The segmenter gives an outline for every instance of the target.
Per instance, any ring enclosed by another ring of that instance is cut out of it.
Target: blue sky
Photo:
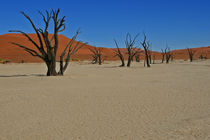
[[[152,50],[159,50],[165,47],[166,42],[168,43],[171,49],[179,49],[189,47],[193,47],[210,46],[210,0],[87,0],[89,1],[81,0],[73,0],[75,1],[67,0],[38,0],[34,1],[30,0],[9,0],[5,1],[1,0],[0,5],[0,15],[1,19],[0,26],[0,34],[4,34],[8,33],[8,30],[15,29],[20,29],[26,32],[34,32],[30,25],[20,13],[20,11],[23,11],[29,15],[34,21],[38,27],[42,27],[41,18],[37,11],[41,11],[59,8],[61,9],[61,15],[66,15],[66,30],[61,33],[70,38],[78,28],[81,28],[82,32],[79,37],[80,40],[87,42],[91,45],[111,48],[115,47],[113,39],[116,39],[119,43],[121,47],[124,47],[124,41],[126,33],[130,33],[134,36],[135,34],[140,33],[139,41],[143,40],[142,33],[145,32],[152,43]]]

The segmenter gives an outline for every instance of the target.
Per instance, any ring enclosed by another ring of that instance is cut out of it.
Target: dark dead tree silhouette
[[[88,43],[83,43],[79,41],[77,43],[76,41],[76,45],[72,44],[75,43],[75,40],[79,34],[80,33],[79,29],[76,33],[76,34],[67,45],[63,52],[60,56],[60,71],[58,73],[59,75],[63,75],[63,74],[67,68],[69,63],[71,59],[72,54],[73,55],[80,49]],[[65,61],[65,65],[64,62],[64,57],[66,56]]]
[[[129,32],[126,36],[125,44],[127,49],[128,58],[127,67],[130,67],[131,63],[131,62],[136,54],[137,54],[137,47],[139,46],[134,47],[134,46],[136,42],[136,40],[139,35],[138,33],[132,40],[131,34],[130,36]]]
[[[99,65],[103,64],[101,63],[104,62],[105,59],[102,58],[102,54],[103,48],[97,48],[98,60]]]
[[[137,53],[135,56],[135,60],[136,62],[140,62],[140,53]]]
[[[121,51],[116,40],[114,40],[115,44],[117,48],[118,49],[114,50],[115,56],[114,57],[118,56],[120,58],[122,65],[121,63],[120,67],[124,67],[125,65],[123,53]]]
[[[152,52],[153,51],[149,50],[148,49],[149,59],[150,64],[152,64]]]
[[[98,63],[100,66],[104,60],[103,60],[102,56],[103,48],[97,47],[92,47],[94,48],[90,48],[88,49],[92,52],[91,56],[93,57],[92,63],[94,64]]]
[[[145,33],[144,34],[144,38],[142,42],[141,43],[141,44],[144,49],[145,56],[145,60],[147,65],[147,67],[151,67],[150,64],[149,53],[149,49],[151,45],[150,41],[147,40],[147,37]],[[144,65],[145,67],[145,63],[144,61]]]
[[[93,50],[89,48],[89,50],[93,53],[91,55],[93,59],[92,60],[92,64],[97,64],[98,62],[98,58],[97,54],[94,53],[96,52],[91,51]]]
[[[165,49],[165,54],[166,60],[166,64],[168,64],[172,54],[171,55],[170,47],[169,49],[168,44]]]
[[[161,49],[162,61],[163,64],[165,60],[165,50]]]
[[[36,34],[39,43],[35,42],[28,34],[20,30],[12,30],[9,32],[15,32],[20,33],[26,37],[33,45],[35,49],[32,49],[29,47],[13,42],[11,42],[12,44],[17,46],[23,49],[30,54],[35,57],[38,57],[44,61],[48,69],[47,72],[47,76],[50,76],[63,75],[63,73],[66,69],[70,60],[70,57],[75,53],[83,46],[84,46],[84,43],[80,43],[74,47],[72,45],[76,38],[79,33],[79,30],[76,34],[66,47],[60,58],[60,64],[61,62],[60,67],[61,67],[59,72],[56,72],[56,61],[57,51],[59,47],[58,33],[59,33],[65,30],[65,16],[61,17],[59,17],[60,9],[56,10],[51,10],[51,12],[46,11],[46,12],[45,16],[42,12],[39,12],[42,17],[45,24],[45,26],[42,30],[42,28],[37,28],[31,18],[23,12],[21,12],[30,23],[32,26]],[[50,39],[48,30],[49,26],[51,19],[53,23],[53,35]],[[63,66],[63,58],[67,51],[68,50],[65,66]]]
[[[190,62],[193,62],[194,57],[194,53],[195,53],[191,48],[187,48],[188,53],[190,60]]]
[[[199,57],[199,59],[203,60],[201,59],[207,59],[207,53],[203,52],[202,52]],[[205,56],[204,57],[204,55],[205,55]]]
[[[135,58],[136,62],[140,62],[141,51],[142,50],[138,49],[137,48]]]

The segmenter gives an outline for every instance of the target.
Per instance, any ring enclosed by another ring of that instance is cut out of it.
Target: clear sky
[[[113,39],[116,39],[119,43],[121,47],[124,47],[124,41],[126,33],[130,33],[134,36],[135,34],[140,33],[139,41],[142,40],[142,32],[146,32],[147,36],[152,41],[152,50],[159,50],[165,47],[166,42],[168,43],[171,49],[179,49],[189,47],[193,47],[210,46],[210,0],[72,0],[0,0],[0,15],[1,19],[0,26],[0,34],[4,34],[8,33],[8,30],[15,29],[19,29],[29,33],[34,32],[30,25],[20,13],[20,11],[23,11],[29,15],[37,23],[38,27],[42,27],[41,18],[37,11],[41,11],[59,8],[61,9],[61,15],[66,15],[66,30],[61,33],[70,38],[78,28],[81,28],[82,34],[80,34],[79,39],[92,45],[100,47],[107,47],[111,48],[115,47]]]

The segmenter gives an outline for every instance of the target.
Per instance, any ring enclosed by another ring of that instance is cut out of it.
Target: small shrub
[[[79,58],[72,58],[72,61],[80,61]]]
[[[6,59],[0,59],[0,63],[3,64],[5,64],[11,61],[8,60]]]

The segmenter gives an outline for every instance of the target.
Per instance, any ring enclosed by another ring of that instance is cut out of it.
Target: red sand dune
[[[10,42],[13,42],[21,44],[30,48],[36,49],[35,48],[32,43],[27,40],[23,35],[19,34],[6,34],[4,35],[0,35],[0,59],[6,59],[12,62],[20,62],[24,61],[25,62],[42,62],[42,60],[36,57],[34,57],[29,54],[22,49],[16,46],[11,44]],[[72,58],[76,58],[80,60],[91,60],[91,52],[88,50],[94,46],[86,45],[76,53]],[[197,59],[199,58],[201,54],[205,57],[210,58],[210,47],[202,47],[200,48],[193,48],[193,51],[195,51],[195,58]],[[58,54],[59,54],[63,51],[70,39],[66,37],[63,35],[59,35],[59,45]],[[106,56],[106,60],[118,60],[118,58],[114,56],[114,49],[108,48],[103,48],[103,55]],[[183,50],[176,50],[172,51],[175,56],[175,59],[188,59],[188,53],[186,49],[181,49]],[[157,52],[153,52],[153,57],[155,53],[155,59],[161,59],[161,53]],[[38,42],[37,38],[35,34],[29,34],[29,36]],[[145,55],[141,54],[141,59],[143,59]],[[125,52],[125,48],[121,48],[122,51]]]
[[[193,53],[194,51],[194,57],[195,59],[199,59],[200,56],[202,55],[202,56],[207,58],[208,60],[210,57],[210,46],[206,47],[194,48],[192,48]],[[187,49],[181,49],[179,50],[173,50],[172,52],[174,55],[176,60],[177,59],[185,59],[185,60],[189,59],[189,57]]]
[[[42,62],[42,60],[37,57],[34,57],[29,54],[23,50],[23,49],[11,44],[10,42],[14,42],[26,46],[30,48],[36,49],[31,42],[26,39],[23,35],[19,34],[7,34],[3,35],[0,35],[0,59],[6,59],[11,61],[12,62],[23,62],[21,61],[28,62]],[[77,58],[80,60],[88,60],[92,59],[91,57],[91,53],[89,49],[90,48],[91,48],[94,46],[86,45],[76,53],[73,57],[73,58]],[[70,40],[70,39],[62,35],[59,35],[59,42],[58,57],[60,53],[61,54],[66,46]],[[108,56],[107,59],[110,60],[113,56],[114,55],[112,50],[107,48],[103,48],[103,51],[104,55]],[[37,40],[36,34],[30,34],[28,35],[38,43],[38,38]]]

